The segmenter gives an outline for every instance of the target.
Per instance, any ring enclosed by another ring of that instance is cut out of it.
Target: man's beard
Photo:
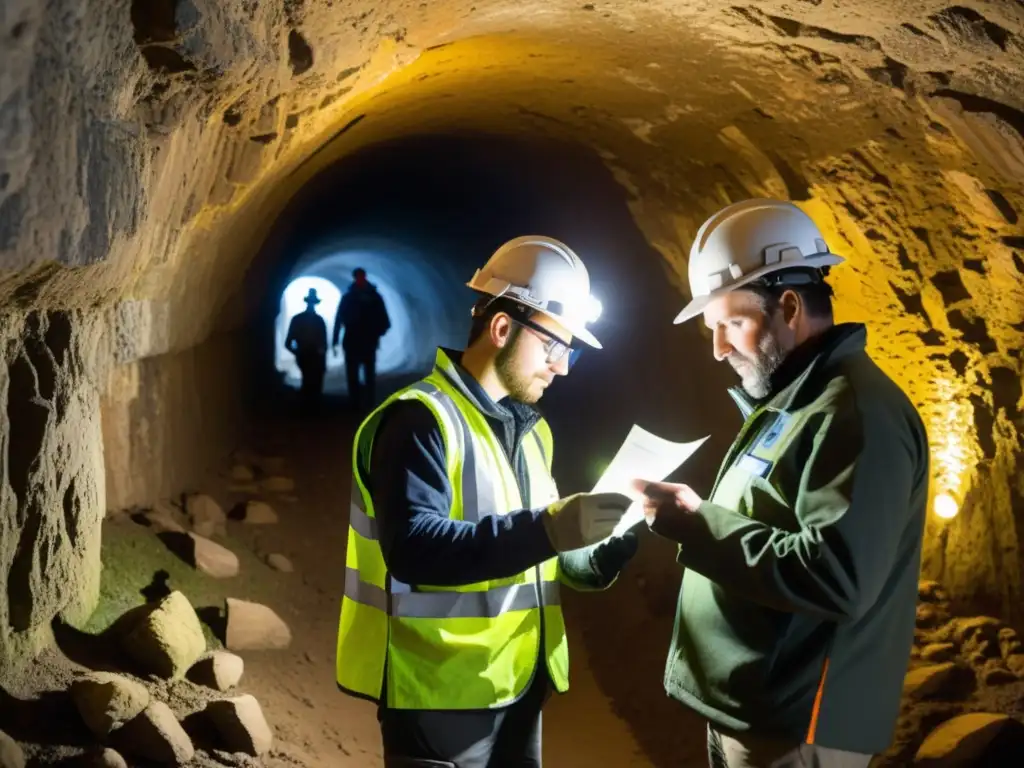
[[[523,376],[515,370],[513,359],[513,352],[519,340],[517,337],[499,351],[495,359],[495,367],[499,380],[511,399],[523,403],[531,405],[537,402],[540,397],[531,395],[530,390],[532,379]]]
[[[752,359],[733,351],[726,359],[741,378],[741,386],[752,398],[759,400],[765,398],[771,393],[771,378],[781,365],[785,357],[785,353],[777,338],[770,331],[766,331],[758,343],[758,351]]]

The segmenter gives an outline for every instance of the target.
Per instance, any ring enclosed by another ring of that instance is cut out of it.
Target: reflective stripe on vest
[[[376,608],[394,617],[417,618],[494,618],[508,612],[536,609],[540,607],[536,583],[532,582],[496,587],[486,591],[464,592],[424,592],[407,590],[393,590],[390,596],[390,608],[385,590],[360,580],[358,571],[346,567],[345,586],[345,596],[357,603]],[[560,605],[560,594],[558,581],[543,581],[540,585],[544,605]]]

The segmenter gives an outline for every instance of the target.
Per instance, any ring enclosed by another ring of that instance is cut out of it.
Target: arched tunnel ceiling
[[[725,198],[761,193],[807,197],[803,166],[875,141],[904,164],[961,165],[965,141],[1008,180],[1020,179],[1024,160],[1019,148],[1023,4],[975,1],[968,7],[939,2],[684,2],[446,2],[223,4],[207,0],[163,0],[154,3],[95,1],[87,8],[69,1],[65,14],[27,2],[5,3],[3,115],[5,157],[0,186],[0,258],[21,273],[0,283],[0,293],[24,302],[89,305],[141,298],[146,306],[125,305],[121,317],[149,328],[138,355],[193,344],[207,334],[276,214],[298,187],[326,165],[359,145],[407,132],[475,129],[559,134],[593,145],[635,197],[635,212],[649,237],[680,271],[689,237],[702,216]],[[983,136],[968,126],[951,138],[949,125],[966,109],[969,121],[995,127]],[[46,263],[90,269],[64,274]],[[1007,147],[992,146],[1007,132]]]

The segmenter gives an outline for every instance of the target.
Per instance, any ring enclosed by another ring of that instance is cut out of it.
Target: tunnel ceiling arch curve
[[[962,596],[982,595],[1015,616],[1024,604],[1024,561],[1017,556],[981,561],[971,553],[1020,551],[1024,533],[1024,489],[1020,486],[1024,325],[1024,82],[1024,6],[1015,2],[749,1],[745,3],[611,0],[584,4],[577,0],[438,2],[235,4],[180,0],[165,19],[131,13],[128,3],[60,1],[11,7],[0,55],[6,88],[0,96],[5,151],[0,161],[0,297],[5,308],[54,312],[28,334],[75,319],[66,341],[95,363],[89,375],[114,399],[135,397],[138,382],[126,377],[111,391],[118,367],[193,348],[219,331],[246,323],[251,308],[241,297],[247,271],[287,202],[318,172],[360,147],[411,133],[474,130],[537,134],[577,141],[598,153],[629,196],[630,211],[650,244],[662,255],[682,296],[688,243],[705,215],[729,200],[762,195],[792,198],[814,215],[850,265],[834,273],[841,317],[870,319],[872,352],[921,407],[931,433],[937,487],[955,494],[964,510],[950,522],[936,521],[926,567]],[[6,336],[17,358],[22,326],[11,324]]]

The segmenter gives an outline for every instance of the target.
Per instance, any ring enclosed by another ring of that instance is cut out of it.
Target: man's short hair
[[[800,269],[784,270],[752,283],[742,286],[742,290],[748,290],[756,294],[762,301],[766,314],[772,314],[779,305],[782,295],[787,291],[793,291],[799,295],[809,316],[816,319],[833,319],[832,299],[834,292],[830,285],[824,280],[829,268],[823,269]]]
[[[362,267],[358,267],[354,269],[352,274],[355,279],[366,278],[366,272]]]
[[[498,313],[503,312],[515,318],[528,319],[533,313],[531,309],[513,299],[502,297],[496,298],[485,294],[479,298],[471,310],[472,322],[467,343],[468,347],[479,339],[487,328],[492,318]],[[514,341],[520,330],[520,326],[514,325],[511,334],[510,341]]]

